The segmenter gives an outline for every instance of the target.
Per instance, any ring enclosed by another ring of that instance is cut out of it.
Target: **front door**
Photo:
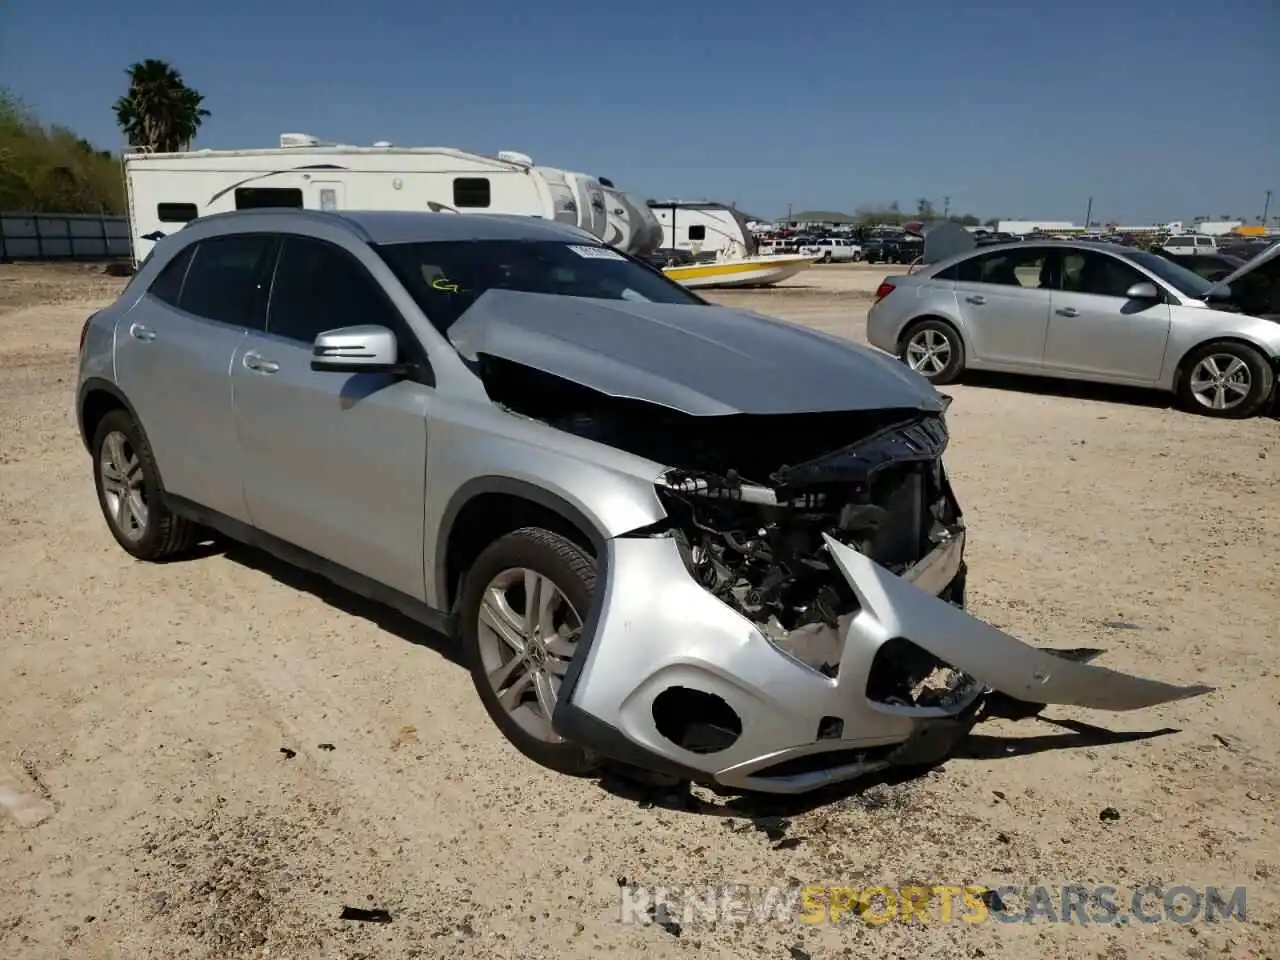
[[[1024,369],[1039,367],[1042,363],[1049,316],[1048,247],[1028,246],[995,251],[969,258],[938,275],[935,280],[956,280],[957,305],[965,319],[969,335],[969,349],[973,360]]]
[[[346,208],[345,197],[345,185],[339,181],[311,181],[308,190],[309,194],[307,206],[311,208],[327,211],[338,211]]]
[[[1131,300],[1124,293],[1136,283],[1150,282],[1148,277],[1118,257],[1102,252],[1065,248],[1058,264],[1056,289],[1052,292],[1049,331],[1045,354],[1045,372],[1097,376],[1110,380],[1148,384],[1160,377],[1170,326],[1170,307],[1167,303]]]
[[[382,373],[350,374],[311,371],[312,344],[318,332],[365,323],[390,327],[398,336],[402,356],[426,361],[421,348],[370,273],[350,251],[314,238],[285,236],[275,272],[265,333],[249,335],[231,364],[247,506],[254,527],[415,598],[425,599],[423,536],[425,516],[426,416],[433,392],[426,384]]]

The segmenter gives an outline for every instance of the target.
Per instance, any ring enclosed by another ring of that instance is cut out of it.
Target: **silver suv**
[[[454,636],[489,715],[520,751],[555,770],[584,774],[606,760],[658,775],[745,789],[799,791],[894,764],[931,762],[946,752],[1003,690],[1004,701],[1130,709],[1201,692],[1123,675],[1088,664],[1091,654],[1063,655],[1030,647],[963,612],[965,528],[940,458],[947,441],[943,396],[893,358],[765,317],[709,305],[654,270],[567,226],[519,217],[258,210],[207,217],[160,241],[116,303],[89,318],[82,336],[77,413],[109,530],[125,550],[143,561],[173,557],[214,532],[258,546]]]

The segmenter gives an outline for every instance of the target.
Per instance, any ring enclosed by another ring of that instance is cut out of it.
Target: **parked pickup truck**
[[[837,262],[859,262],[863,257],[862,246],[844,238],[821,238],[812,240],[801,246],[798,251],[801,255],[817,257],[820,262],[828,263]]]

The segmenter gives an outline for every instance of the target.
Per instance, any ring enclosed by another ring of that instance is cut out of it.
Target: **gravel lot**
[[[848,956],[1134,958],[1280,957],[1277,709],[1280,704],[1280,517],[1278,421],[1218,422],[1187,415],[1145,395],[995,378],[953,387],[951,473],[969,520],[972,606],[980,616],[1042,645],[1106,647],[1105,664],[1169,680],[1213,684],[1214,694],[1127,716],[1053,708],[1040,720],[983,725],[959,757],[926,776],[788,805],[734,803],[702,791],[680,798],[547,774],[506,747],[444,644],[413,625],[244,548],[155,567],[132,562],[112,541],[99,513],[72,409],[77,334],[86,315],[123,284],[90,267],[8,266],[0,268],[0,609],[8,632],[0,654],[0,958],[314,958],[659,956],[817,958]],[[874,924],[850,911],[839,924],[684,921],[682,927],[619,923],[620,885],[735,884],[1027,884],[1248,886],[1248,922],[1093,925],[918,922]],[[786,288],[716,298],[858,339],[880,268],[834,267],[804,273]],[[391,924],[339,920],[343,906],[390,911]]]

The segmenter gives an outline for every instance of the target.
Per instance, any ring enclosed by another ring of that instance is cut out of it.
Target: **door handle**
[[[1060,308],[1055,311],[1057,314],[1066,317],[1075,317],[1079,316],[1079,311],[1074,308],[1067,307],[1065,308]]]
[[[134,338],[141,341],[151,341],[155,339],[155,333],[151,328],[139,323],[132,323],[129,329],[129,334]]]
[[[242,359],[242,363],[245,368],[258,372],[270,374],[278,371],[279,367],[278,363],[270,360],[255,352],[251,351],[245,353]]]
[[[965,298],[967,302],[979,305],[986,303],[986,297],[979,295],[972,295]]]

